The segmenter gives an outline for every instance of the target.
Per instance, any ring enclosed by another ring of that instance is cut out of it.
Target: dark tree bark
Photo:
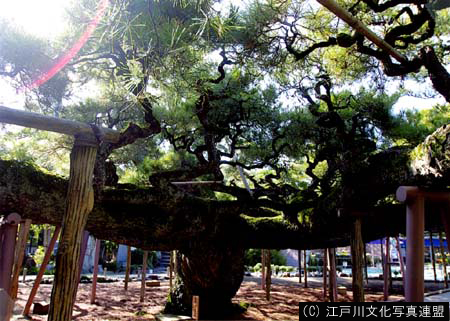
[[[192,307],[192,296],[197,295],[200,299],[200,319],[206,319],[216,318],[220,316],[227,317],[238,311],[232,304],[231,300],[238,290],[243,279],[244,265],[244,248],[232,247],[222,244],[209,244],[193,242],[186,248],[181,250],[180,261],[178,265],[177,277],[175,285],[169,296],[164,312],[178,314],[190,314]]]

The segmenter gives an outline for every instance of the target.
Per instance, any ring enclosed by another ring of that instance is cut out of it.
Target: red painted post
[[[405,302],[423,302],[424,298],[424,196],[420,193],[418,187],[406,187],[402,186],[397,189],[396,195],[398,200],[402,202],[406,202],[406,211],[407,215],[406,228],[407,243],[406,266],[406,275]]]
[[[31,305],[36,294],[41,281],[49,261],[57,240],[59,236],[60,230],[60,226],[57,226],[54,232],[51,240],[46,252],[41,266],[37,276],[34,283],[27,302],[25,306],[24,310],[22,314],[26,317],[28,315],[30,311]]]
[[[4,221],[0,223],[3,231],[2,236],[3,239],[1,243],[0,272],[0,288],[3,288],[8,295],[10,292],[12,269],[13,269],[15,246],[17,234],[17,230],[21,219],[20,215],[16,213],[13,213],[8,215]]]
[[[94,264],[93,278],[92,281],[91,298],[90,303],[93,304],[95,303],[96,295],[96,290],[98,271],[98,267],[100,248],[100,240],[98,239],[96,239],[95,253]]]
[[[17,299],[17,295],[19,283],[19,278],[20,270],[22,266],[24,254],[31,223],[31,219],[27,219],[20,223],[20,228],[15,253],[13,272],[10,290],[10,295],[13,300]]]

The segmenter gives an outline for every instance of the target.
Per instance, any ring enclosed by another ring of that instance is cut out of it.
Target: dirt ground
[[[126,293],[122,280],[114,283],[98,283],[97,288],[97,299],[95,304],[90,304],[91,284],[80,284],[76,304],[74,308],[73,319],[78,321],[85,320],[155,320],[154,316],[162,310],[168,293],[169,287],[168,281],[162,281],[160,287],[147,288],[145,302],[139,303],[140,291],[140,282],[129,282],[129,289]],[[320,279],[310,281],[310,288],[306,289],[298,283],[298,278],[284,279],[274,279],[273,282],[270,301],[265,300],[265,293],[258,284],[259,278],[246,278],[233,301],[237,303],[242,302],[250,303],[249,310],[238,318],[244,320],[298,320],[298,302],[317,302],[323,300],[323,293],[321,288]],[[26,318],[20,316],[33,284],[31,281],[19,284],[19,296],[14,309],[14,320],[27,320]],[[34,302],[49,303],[52,285],[41,284]],[[382,293],[376,291],[380,290],[380,282],[373,280],[365,301],[379,301],[383,299]],[[347,291],[347,295],[339,295],[339,301],[352,301],[351,291]],[[28,320],[47,320],[47,316],[42,316],[32,314]],[[339,283],[348,286],[349,280],[340,279]],[[401,295],[392,295],[391,300],[402,299]]]

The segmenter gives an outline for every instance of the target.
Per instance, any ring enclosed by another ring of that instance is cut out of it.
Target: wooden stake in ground
[[[192,319],[194,320],[198,320],[200,319],[199,312],[200,303],[199,300],[199,296],[193,295],[192,298]]]
[[[323,252],[323,301],[325,302],[327,299],[327,269],[328,265],[327,260],[327,249],[324,249]]]
[[[432,231],[429,231],[430,245],[431,255],[431,259],[433,270],[434,278],[434,282],[437,283],[437,276],[435,260],[434,244],[433,243]]]
[[[353,225],[353,231],[351,241],[351,247],[352,269],[352,280],[353,298],[353,302],[365,302],[364,295],[363,272],[364,264],[364,244],[362,239],[361,226],[361,218],[356,218]]]
[[[169,274],[169,285],[170,291],[172,291],[173,283],[172,276],[173,278],[173,268],[174,254],[172,250],[170,253]]]
[[[12,300],[15,300],[17,297],[19,278],[20,270],[22,266],[25,250],[27,240],[30,228],[31,222],[30,218],[25,220],[25,221],[21,222],[20,227],[18,240],[16,246],[15,258],[14,262],[13,273],[11,284],[10,296]]]
[[[125,279],[124,288],[126,292],[128,289],[128,284],[130,275],[131,259],[131,246],[127,246],[127,257],[126,270]]]
[[[448,280],[446,262],[446,254],[445,256],[443,241],[442,236],[442,232],[439,232],[439,236],[440,248],[442,263],[443,265],[444,281],[445,288],[448,288]]]
[[[398,254],[400,265],[402,279],[403,289],[405,289],[405,270],[403,256],[401,252],[401,250],[399,238],[398,236],[395,237],[396,241]]]
[[[148,251],[144,251],[143,259],[142,274],[141,283],[140,298],[140,302],[144,302],[145,294],[145,289],[146,283],[145,285],[146,277],[147,264],[148,256]]]
[[[329,250],[328,248],[329,260],[330,269],[329,282],[329,293],[330,301],[332,302],[336,302],[337,300],[337,290],[336,269],[336,263],[335,259],[336,255],[335,248],[330,248]]]
[[[302,252],[301,250],[298,250],[298,261],[299,277],[299,282],[301,285],[302,281],[302,266],[301,262]]]
[[[307,255],[306,250],[303,251],[304,257],[304,269],[305,273],[304,278],[304,287],[307,288],[308,288],[307,277],[307,264],[306,259]]]
[[[66,204],[66,209],[63,217],[61,239],[58,250],[56,261],[56,268],[49,312],[48,321],[66,321],[72,319],[72,312],[78,285],[79,265],[80,250],[83,235],[83,231],[86,224],[88,215],[91,211],[94,205],[93,180],[93,171],[98,147],[87,143],[76,137],[71,154],[69,183]]]
[[[266,273],[266,298],[269,302],[270,300],[271,282],[271,255],[270,250],[266,250],[266,256],[265,254],[266,260],[266,264],[267,268]]]
[[[93,304],[95,303],[96,297],[96,289],[98,272],[98,268],[100,249],[100,243],[101,243],[99,239],[96,239],[95,251],[94,266],[93,277],[92,281],[91,298],[90,303]]]
[[[365,242],[363,246],[364,252],[364,270],[366,282],[367,286],[369,284],[368,273],[368,271],[367,264],[368,266],[367,259],[366,245]]]
[[[49,261],[59,235],[61,227],[57,226],[54,232],[51,240],[46,252],[44,256],[44,258],[39,271],[37,275],[28,299],[22,314],[25,316],[28,316],[30,311],[31,306],[38,289],[43,276]]]
[[[265,267],[266,263],[265,256],[265,251],[263,248],[261,251],[261,289],[264,290],[265,288]]]
[[[384,301],[387,301],[389,297],[389,289],[390,269],[390,241],[389,243],[390,238],[388,236],[386,239],[386,246],[385,261],[385,265],[384,284]]]

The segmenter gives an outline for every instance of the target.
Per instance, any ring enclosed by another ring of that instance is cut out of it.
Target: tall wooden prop
[[[130,276],[131,258],[131,246],[127,246],[127,261],[126,266],[125,281],[124,288],[126,292],[128,289],[128,284]]]
[[[405,301],[410,302],[423,302],[424,298],[424,229],[425,225],[424,208],[425,199],[417,187],[405,186],[400,186],[396,192],[396,198],[401,202],[406,202],[406,235],[407,239],[406,250],[406,266],[405,289]]]
[[[49,312],[48,321],[66,321],[72,319],[72,312],[78,285],[77,283],[79,274],[79,259],[84,228],[86,224],[88,215],[92,210],[94,203],[94,195],[92,186],[93,180],[93,171],[98,147],[83,141],[79,138],[76,138],[70,157],[70,174],[69,183],[66,201],[66,209],[63,217],[61,239],[58,250],[56,261],[56,270],[52,292]]]
[[[172,250],[170,253],[169,274],[169,285],[170,291],[172,291],[173,283],[173,269],[174,263],[173,265],[174,259],[174,253]]]
[[[144,302],[145,294],[145,289],[146,283],[145,285],[146,277],[147,264],[148,256],[148,251],[144,251],[143,259],[142,274],[141,283],[140,298],[140,302]]]
[[[101,243],[99,239],[96,239],[95,251],[94,264],[93,278],[92,281],[91,298],[90,303],[93,304],[95,303],[96,297],[96,291],[98,272],[98,268],[100,249],[100,243]]]
[[[437,283],[437,276],[435,260],[435,254],[433,241],[432,232],[431,230],[429,233],[430,244],[431,258],[431,259],[433,270],[434,278],[434,282]]]
[[[264,290],[265,288],[265,269],[266,265],[265,254],[266,254],[265,249],[262,249],[261,252],[261,289]]]
[[[0,239],[0,250],[1,248],[0,257],[0,288],[4,289],[5,293],[9,295],[10,293],[11,281],[11,277],[13,268],[14,260],[14,252],[16,241],[18,225],[19,225],[21,219],[20,215],[16,213],[13,213],[8,215],[4,221],[0,222],[0,228],[2,231],[2,239]]]
[[[300,250],[298,250],[298,262],[299,278],[299,282],[301,285],[302,281],[302,263],[301,265],[302,258],[301,260],[302,255],[302,251]]]
[[[442,232],[439,232],[440,249],[442,261],[443,267],[444,278],[444,282],[445,288],[448,288],[448,278],[447,273],[446,258],[446,254],[445,256],[443,241],[442,236]]]
[[[336,252],[335,248],[330,248],[329,250],[328,248],[329,260],[330,269],[329,282],[329,292],[330,301],[332,302],[336,302],[337,300],[337,290],[336,269]]]
[[[400,243],[398,235],[396,238],[396,242],[398,254],[400,265],[402,280],[403,285],[403,289],[405,289],[405,270],[403,256],[401,250]]]
[[[44,256],[44,258],[39,271],[37,275],[28,299],[23,312],[23,315],[26,316],[28,315],[35,296],[39,287],[41,281],[52,253],[59,235],[61,227],[57,225],[54,232],[51,240],[46,252]]]
[[[31,223],[31,219],[26,219],[25,221],[21,222],[20,226],[19,235],[16,248],[12,279],[11,284],[11,288],[10,293],[11,299],[15,300],[17,298],[20,269],[21,269],[25,252],[26,243],[27,241]]]
[[[272,275],[271,268],[271,255],[270,250],[266,250],[266,256],[265,254],[266,262],[266,268],[267,266],[266,273],[266,298],[269,302],[270,300],[271,282],[271,273]]]
[[[368,266],[367,268],[368,264],[367,257],[366,244],[363,245],[364,253],[364,270],[366,282],[367,286],[369,284],[368,273]]]
[[[365,254],[364,248],[364,244],[362,239],[361,226],[361,218],[356,218],[353,227],[353,231],[351,241],[351,247],[352,269],[352,279],[353,301],[356,302],[364,302],[364,294],[363,273],[363,269],[365,265],[364,260]]]
[[[11,275],[13,270],[14,258],[14,252],[16,241],[17,231],[21,218],[17,213],[12,213],[6,217],[6,219],[0,221],[0,294],[0,318],[8,321],[11,316],[14,302],[10,299],[11,281]]]
[[[328,265],[327,260],[327,250],[326,247],[323,251],[323,301],[325,302],[327,298],[327,269]]]
[[[387,301],[389,296],[389,281],[391,276],[390,265],[390,242],[389,244],[390,237],[387,237],[385,241],[386,243],[386,248],[385,246],[386,251],[385,256],[385,265],[384,284],[384,301]]]
[[[304,274],[305,272],[304,277],[304,287],[307,288],[308,288],[307,277],[307,264],[306,260],[307,256],[306,250],[303,251],[304,259]]]

